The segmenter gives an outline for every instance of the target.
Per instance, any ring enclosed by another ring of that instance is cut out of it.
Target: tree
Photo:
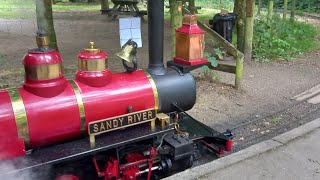
[[[258,10],[257,14],[260,15],[261,13],[262,4],[262,0],[259,0],[258,3]]]
[[[294,20],[295,16],[296,0],[295,2],[295,0],[291,0],[291,14],[290,19],[293,20]]]
[[[44,31],[47,32],[49,40],[49,47],[54,49],[58,50],[56,36],[54,28],[53,19],[52,8],[52,4],[51,0],[36,0],[36,8],[37,24],[38,30]]]
[[[246,0],[235,0],[234,7],[234,14],[235,12],[238,16],[236,21],[237,37],[237,48],[240,52],[244,53],[244,49],[245,35],[245,26],[246,6]]]
[[[284,0],[283,11],[283,19],[286,20],[287,12],[287,10],[288,0]]]
[[[171,34],[171,56],[172,58],[175,56],[176,40],[176,29],[180,27],[182,24],[182,1],[173,0],[169,0],[170,8],[171,27],[172,31]]]
[[[244,52],[245,59],[246,61],[250,61],[252,58],[252,49],[253,33],[253,29],[254,19],[253,15],[254,9],[255,0],[247,0],[246,3],[246,24],[245,35]]]
[[[273,11],[273,0],[269,0],[268,9],[268,17],[267,15],[268,20],[271,20],[272,19]]]
[[[101,6],[101,10],[108,10],[109,8],[109,1],[107,0],[100,0]]]
[[[189,9],[192,14],[194,14],[198,13],[197,9],[195,5],[195,0],[189,0]]]

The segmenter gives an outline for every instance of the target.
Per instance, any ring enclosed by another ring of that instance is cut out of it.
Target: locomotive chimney
[[[157,75],[164,75],[166,72],[166,70],[163,63],[163,55],[164,33],[164,0],[149,0],[148,3],[148,28],[149,50],[149,60],[148,71],[150,74]]]

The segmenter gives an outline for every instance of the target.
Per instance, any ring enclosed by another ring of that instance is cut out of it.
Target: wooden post
[[[108,10],[109,8],[109,1],[107,0],[100,0],[101,6],[101,10]]]
[[[287,14],[287,10],[288,0],[284,0],[283,11],[283,19],[286,20]]]
[[[218,34],[218,33],[214,31],[206,25],[198,20],[198,26],[203,30],[210,35],[218,42],[219,46],[220,46],[226,49],[227,51],[228,52],[235,57],[236,57],[236,68],[235,72],[229,67],[225,67],[225,69],[228,69],[227,71],[225,70],[223,71],[226,72],[235,73],[235,88],[240,90],[242,78],[243,72],[243,64],[244,58],[243,54],[239,51],[230,43],[225,39]],[[210,67],[208,68],[215,69],[211,67]]]
[[[271,20],[273,15],[273,0],[269,0],[268,9],[268,15],[267,16],[268,20]]]
[[[195,14],[198,13],[197,8],[195,5],[195,0],[189,0],[189,12],[190,10],[191,14]]]
[[[243,54],[238,53],[237,57],[236,58],[236,66],[235,81],[235,87],[236,89],[240,89],[241,85],[241,82],[243,74],[243,64],[244,58]]]
[[[208,34],[212,36],[217,43],[218,41],[218,45],[225,49],[233,56],[237,58],[235,70],[232,67],[228,66],[224,66],[220,68],[222,69],[217,69],[218,70],[222,70],[225,72],[235,73],[235,88],[240,90],[243,71],[243,65],[244,57],[242,52],[241,52],[236,48],[229,42],[218,34],[218,33],[213,30],[205,24],[197,20],[197,22],[198,26]],[[187,9],[183,8],[183,13],[188,14],[190,14],[190,11]],[[208,62],[209,68],[214,69],[215,69],[214,67],[210,67],[209,63]],[[217,68],[220,66],[218,64],[218,66]]]
[[[244,49],[245,35],[245,26],[246,6],[245,0],[235,0],[234,7],[234,13],[238,14],[236,22],[237,34],[237,49],[243,53],[244,53]]]
[[[295,10],[296,6],[295,8],[296,1],[295,0],[291,0],[291,14],[290,18],[293,22],[295,18]]]
[[[176,45],[176,29],[180,27],[181,27],[182,23],[182,1],[173,0],[169,0],[170,5],[170,9],[171,25],[171,58],[173,59],[175,55]]]
[[[52,11],[52,1],[50,0],[36,0],[36,8],[37,24],[38,30],[40,30],[44,31],[48,33],[49,43],[49,47],[57,50],[58,52],[58,49],[55,31],[54,28],[53,18]]]
[[[246,25],[245,36],[245,40],[244,51],[245,61],[250,61],[252,58],[252,48],[253,34],[254,16],[253,18],[254,6],[254,0],[247,0],[246,9]]]
[[[260,15],[261,13],[262,4],[262,0],[259,0],[258,5],[258,9],[257,14]]]

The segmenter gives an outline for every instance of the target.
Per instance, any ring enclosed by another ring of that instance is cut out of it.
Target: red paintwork
[[[57,96],[50,98],[45,98],[38,96],[32,94],[22,88],[19,89],[22,98],[24,102],[27,115],[29,129],[30,141],[30,147],[33,148],[45,145],[51,144],[80,136],[80,119],[78,107],[76,99],[72,87],[68,84],[64,91]]]
[[[105,52],[100,50],[100,52],[98,53],[92,54],[94,53],[89,53],[85,51],[79,52],[78,57],[79,59],[86,60],[91,60],[102,59],[106,59],[108,56],[109,55]]]
[[[126,161],[130,163],[131,162],[133,162],[141,160],[145,158],[143,154],[136,152],[137,153],[132,153],[128,154],[125,158]]]
[[[227,152],[230,152],[232,150],[233,146],[233,141],[231,140],[226,140],[225,148]]]
[[[44,65],[57,64],[62,62],[62,59],[60,55],[57,51],[53,50],[50,50],[46,52],[42,52],[37,49],[31,49],[33,50],[29,50],[27,54],[24,56],[23,60],[23,64],[26,65],[31,65],[35,66],[40,65]]]
[[[77,176],[73,175],[63,175],[61,176],[60,176],[54,179],[55,180],[80,180]]]
[[[65,89],[59,95],[49,98],[41,97],[27,91],[23,88],[18,88],[25,106],[28,122],[30,141],[30,148],[34,148],[76,138],[81,135],[80,128],[80,115],[75,94],[69,82]],[[90,122],[99,120],[128,113],[127,109],[131,105],[133,112],[154,108],[155,104],[153,91],[149,80],[143,71],[139,70],[131,73],[124,73],[114,74],[112,80],[108,85],[99,88],[90,86],[77,82],[82,96],[86,118],[86,125]],[[6,91],[0,91],[0,158],[5,159],[25,154],[23,141],[18,139],[16,126],[10,99]]]
[[[140,167],[137,166],[133,167],[126,169],[122,172],[121,180],[137,180],[135,179],[141,175],[137,175],[138,172],[139,174],[139,168]],[[108,180],[110,179],[105,179]]]
[[[64,77],[62,71],[60,71],[59,77],[54,79],[46,80],[34,80],[28,79],[26,78],[24,83],[23,85],[24,89],[38,96],[45,97],[47,98],[56,96],[62,92],[66,87],[67,85],[67,81]],[[29,50],[28,52],[24,57],[24,58],[23,62],[24,66],[34,66],[49,65],[62,63],[62,59],[60,55],[57,51],[53,50],[52,50],[45,52],[41,52],[39,49]]]
[[[99,177],[104,177],[105,180],[110,180],[114,179],[121,180],[136,180],[137,177],[141,176],[139,166],[143,164],[148,163],[149,164],[148,169],[148,174],[147,179],[150,180],[152,171],[150,170],[152,169],[154,160],[158,152],[154,149],[152,147],[149,151],[151,156],[147,157],[142,155],[143,154],[136,153],[132,153],[128,155],[125,159],[127,160],[128,157],[130,157],[129,159],[135,161],[131,162],[131,161],[126,163],[119,166],[119,162],[116,158],[112,158],[108,161],[106,163],[104,172],[101,171],[97,162],[95,158],[93,158],[93,162],[95,166],[97,173]],[[118,173],[121,172],[121,174]]]
[[[118,180],[120,176],[119,173],[119,162],[115,159],[117,158],[112,158],[111,160],[106,163],[106,167],[108,168],[105,169],[105,173],[101,176],[102,174],[100,173],[99,177],[102,177],[105,176],[104,180],[113,180],[111,179],[116,178]]]
[[[81,70],[77,71],[76,75],[76,79],[77,81],[90,86],[95,87],[101,87],[106,85],[110,82],[112,78],[112,74],[111,70],[106,67],[107,68],[103,71],[94,72],[82,71]],[[106,59],[108,56],[109,55],[105,52],[100,50],[100,52],[94,54],[89,52],[83,51],[78,54],[78,58],[81,60],[86,61],[93,61],[97,60]]]
[[[18,134],[13,111],[11,104],[11,101],[7,91],[1,90],[0,91],[0,160],[1,160],[18,156],[25,155],[25,149],[24,142],[23,140],[18,138]]]
[[[145,73],[140,70],[130,73],[125,73],[113,74],[112,79],[110,83],[103,87],[98,88],[89,86],[76,81],[78,85],[83,98],[86,120],[87,123],[94,121],[116,116],[122,115],[128,113],[128,107],[132,105],[132,111],[135,112],[147,109],[154,108],[155,106],[154,96],[151,85]]]
[[[47,98],[53,97],[58,95],[63,91],[64,91],[67,86],[67,80],[62,76],[60,77],[55,79],[49,80],[43,80],[39,81],[33,80],[28,80],[26,79],[23,85],[23,88],[33,94],[39,96]]]
[[[191,25],[183,24],[181,27],[176,30],[176,32],[180,33],[189,34],[204,34],[204,31],[197,26],[199,25]]]
[[[107,70],[99,72],[94,72],[78,71],[76,75],[76,79],[77,81],[90,86],[95,87],[101,87],[106,85],[111,82],[112,78],[112,74],[111,70],[107,69]]]
[[[175,57],[174,56],[174,61],[175,63],[189,66],[193,66],[198,65],[205,64],[209,61],[205,58],[203,58],[199,60],[195,59],[196,60],[190,60],[190,61]]]

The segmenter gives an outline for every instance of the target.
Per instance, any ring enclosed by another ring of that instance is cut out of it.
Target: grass
[[[271,123],[276,124],[280,122],[281,122],[282,118],[283,117],[272,117],[271,122]]]
[[[1,0],[0,7],[0,18],[3,19],[31,19],[36,17],[35,14],[35,3],[34,5],[35,0]],[[54,5],[53,6],[53,12],[72,11],[100,11],[101,7],[100,4],[96,3],[58,3]]]
[[[101,7],[100,4],[96,3],[58,3],[53,5],[53,10],[54,12],[69,11],[100,11]]]
[[[5,61],[7,56],[6,54],[1,54],[0,52],[0,63]]]
[[[196,0],[195,2],[196,6],[204,7],[210,9],[216,9],[220,10],[221,9],[225,9],[229,11],[232,11],[233,9],[234,0]]]
[[[319,33],[316,28],[312,25],[305,22],[298,21],[282,20],[279,15],[275,15],[271,21],[265,18],[257,19],[255,20],[253,45],[254,49],[254,57],[256,61],[261,62],[270,62],[274,60],[286,60],[290,61],[297,55],[310,51],[316,48],[316,35]]]
[[[34,11],[35,7],[33,3],[35,1],[31,0],[1,0],[0,7],[0,18],[3,19],[26,19],[30,18],[35,17],[35,13]]]

